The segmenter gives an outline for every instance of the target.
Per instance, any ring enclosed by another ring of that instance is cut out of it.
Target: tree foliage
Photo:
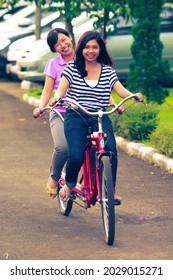
[[[105,41],[109,32],[110,26],[114,28],[115,29],[117,25],[118,21],[118,18],[120,15],[124,17],[128,20],[128,19],[130,15],[129,13],[130,11],[127,5],[127,0],[91,0],[86,2],[86,6],[88,7],[90,13],[90,17],[94,17],[97,19],[94,23],[95,28],[99,28],[101,31],[102,36]]]
[[[79,0],[68,0],[64,1],[62,0],[53,1],[56,3],[57,2],[62,3],[62,7],[60,7],[58,8],[60,12],[64,17],[65,21],[65,29],[71,34],[73,42],[73,45],[75,45],[75,39],[74,35],[73,28],[72,20],[80,15],[82,11],[82,6],[84,5],[85,1]]]
[[[132,33],[134,40],[131,49],[133,59],[130,65],[130,72],[128,78],[128,86],[132,91],[139,90],[143,92],[146,97],[148,101],[154,101],[160,104],[165,98],[168,94],[168,91],[163,86],[170,81],[170,68],[169,63],[162,60],[162,52],[163,46],[160,40],[160,15],[164,1],[162,0],[154,1],[156,0],[143,0],[139,1],[133,0],[129,0],[129,7],[131,8],[131,12],[136,21],[132,29]]]
[[[72,20],[80,15],[84,7],[86,8],[89,15],[96,18],[94,25],[95,28],[99,28],[104,39],[105,39],[109,31],[110,26],[115,29],[117,25],[118,21],[118,16],[121,15],[128,19],[130,10],[126,4],[128,0],[69,0],[39,0],[27,0],[25,1],[35,3],[36,7],[35,18],[35,22],[36,26],[35,31],[36,39],[40,39],[41,29],[40,22],[41,24],[41,7],[46,4],[58,3],[62,3],[62,7],[56,7],[64,17],[65,24],[65,28],[72,36],[73,42],[75,46],[75,40],[73,30]],[[8,2],[14,5],[20,1],[18,0],[0,0],[3,4],[4,3]]]
[[[36,7],[35,14],[35,32],[36,40],[40,39],[41,35],[41,22],[42,14],[41,7],[45,5],[48,2],[45,0],[25,0],[25,2],[35,3]],[[0,1],[0,6],[3,6],[1,5],[6,4],[9,8],[13,7],[21,1],[19,0],[0,0],[1,2]],[[52,2],[53,1],[49,1],[50,5]]]
[[[0,0],[0,7],[2,7],[4,3],[8,8],[12,8],[16,6],[15,5],[20,1],[18,0]]]

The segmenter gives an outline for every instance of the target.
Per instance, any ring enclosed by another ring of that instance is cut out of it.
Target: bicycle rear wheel
[[[113,187],[112,170],[109,158],[107,156],[103,156],[101,160],[100,180],[101,182],[101,202],[102,218],[105,236],[105,240],[108,245],[112,245],[114,243],[115,233],[115,211],[114,202]]]
[[[73,205],[73,200],[71,199],[70,198],[67,202],[62,200],[59,195],[59,192],[57,196],[58,200],[58,203],[61,214],[65,215],[63,216],[68,216],[70,213],[72,209]],[[61,178],[59,181],[59,191],[65,184],[65,183],[64,179]]]

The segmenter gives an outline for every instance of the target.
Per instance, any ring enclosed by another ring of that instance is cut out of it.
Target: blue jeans
[[[85,160],[86,137],[88,133],[88,127],[91,127],[92,131],[98,131],[98,126],[97,117],[91,117],[85,114],[80,111],[80,115],[73,110],[69,108],[66,113],[64,126],[66,139],[67,141],[69,154],[68,155],[68,160],[66,166],[66,181],[69,188],[75,187],[77,181],[78,173],[82,165]],[[106,134],[107,132],[108,140],[107,138],[106,149],[107,151],[111,151],[113,153],[112,162],[113,178],[114,182],[114,186],[116,186],[116,182],[117,164],[118,163],[117,156],[116,143],[114,135],[111,121],[109,117],[105,115],[102,120],[103,122],[103,129]]]

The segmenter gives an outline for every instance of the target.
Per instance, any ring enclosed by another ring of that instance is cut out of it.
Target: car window
[[[164,33],[165,32],[173,32],[173,22],[163,22],[160,26],[160,32]]]
[[[114,31],[113,24],[111,27],[111,21],[110,24],[109,29],[107,33],[109,35],[107,36],[129,35],[131,34],[131,30],[134,22],[130,21],[126,24],[124,19],[121,16],[118,21],[116,29]],[[173,9],[168,9],[170,10],[164,10],[161,14],[160,31],[160,32],[164,33],[165,32],[173,32]]]
[[[131,30],[132,26],[128,26],[124,27],[120,27],[115,30],[110,32],[109,35],[117,35],[115,36],[122,35],[127,35],[131,34]]]

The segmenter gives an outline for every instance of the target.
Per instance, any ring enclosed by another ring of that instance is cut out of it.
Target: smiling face
[[[71,36],[69,37],[61,33],[58,34],[58,38],[57,42],[54,47],[55,51],[59,53],[63,56],[68,56],[72,54],[73,50],[72,40]]]
[[[92,62],[96,61],[97,57],[98,57],[100,52],[100,48],[99,45],[95,39],[88,41],[85,46],[82,52],[83,55],[86,61],[91,62]]]

